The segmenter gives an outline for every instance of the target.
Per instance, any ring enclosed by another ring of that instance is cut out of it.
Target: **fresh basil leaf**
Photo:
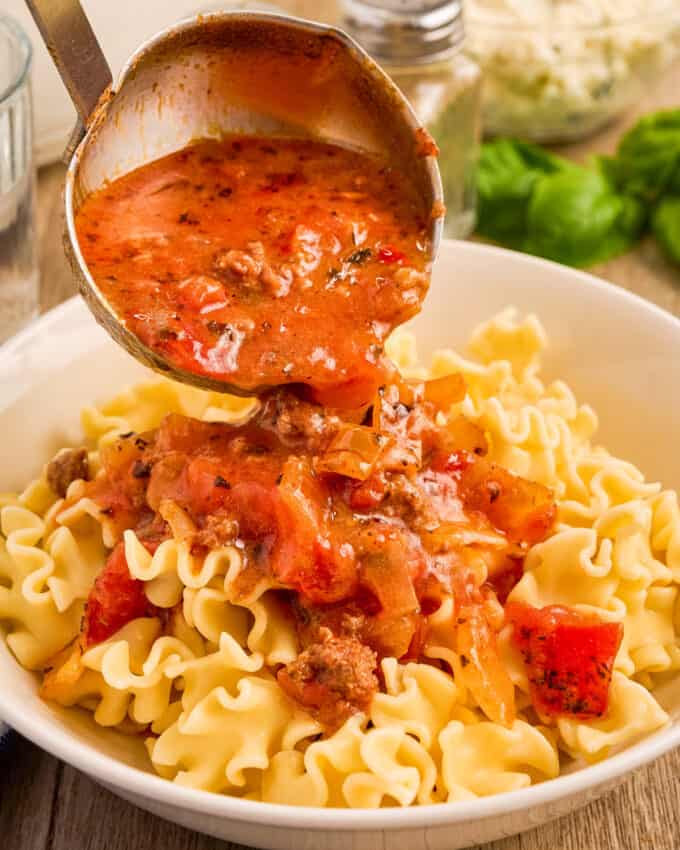
[[[596,155],[590,160],[596,171],[602,175],[612,187],[619,189],[620,177],[619,162],[617,158],[613,156],[601,155]]]
[[[623,196],[614,192],[608,180],[600,172],[577,167],[569,170],[545,176],[537,182],[529,206],[527,220],[527,237],[524,247],[525,251],[574,266],[586,266],[612,257],[627,250],[640,234],[644,224],[644,207],[634,198]]]
[[[500,139],[482,145],[477,176],[478,202],[478,233],[491,239],[512,247],[521,248],[527,236],[527,215],[530,201],[537,181],[545,175],[568,170],[573,167],[569,162],[553,155],[537,146],[510,139]]]
[[[680,264],[680,196],[667,196],[660,201],[652,215],[652,229],[663,251],[671,261]]]
[[[664,193],[671,191],[680,192],[680,108],[653,113],[642,118],[621,138],[616,157],[608,160],[608,167],[618,189],[631,194],[649,204],[655,203]]]

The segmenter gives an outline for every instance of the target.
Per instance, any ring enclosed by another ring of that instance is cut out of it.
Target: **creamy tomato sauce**
[[[272,587],[297,625],[301,652],[294,662],[274,671],[285,691],[331,727],[339,725],[352,711],[366,710],[378,686],[378,661],[384,657],[421,659],[429,615],[453,595],[457,606],[450,626],[462,655],[470,660],[460,674],[491,719],[510,724],[514,716],[514,689],[496,651],[499,602],[521,575],[526,546],[544,538],[554,521],[555,504],[547,488],[514,476],[487,460],[485,433],[461,416],[440,422],[444,406],[465,391],[460,375],[425,383],[390,385],[377,394],[373,404],[347,416],[307,401],[285,388],[266,394],[257,413],[243,426],[201,422],[174,414],[167,417],[156,431],[127,435],[102,450],[102,471],[86,488],[106,517],[114,539],[131,527],[150,552],[169,536],[183,541],[198,556],[223,545],[236,545],[242,557],[242,569],[231,585],[231,592],[245,601]],[[121,542],[115,549],[89,596],[81,639],[83,648],[102,641],[136,616],[165,616],[147,602],[142,582],[130,578]]]
[[[429,282],[429,247],[421,208],[408,182],[390,167],[363,154],[315,141],[237,137],[216,141],[204,141],[137,169],[89,196],[78,211],[76,226],[82,253],[98,286],[128,327],[148,346],[187,371],[222,379],[247,390],[290,383],[306,383],[322,403],[355,407],[368,402],[390,369],[383,355],[383,341],[391,329],[418,312]]]
[[[514,687],[495,637],[506,623],[524,661],[534,710],[544,723],[562,715],[590,719],[606,714],[614,661],[622,638],[622,626],[566,607],[535,608],[507,599],[522,574],[527,549],[551,533],[557,510],[552,494],[544,485],[521,478],[489,460],[485,432],[463,416],[450,414],[451,404],[465,396],[462,376],[450,375],[423,383],[400,382],[381,388],[372,404],[354,411],[331,410],[304,399],[290,387],[265,393],[255,414],[244,424],[208,423],[171,413],[157,429],[140,434],[128,433],[101,449],[101,468],[83,490],[99,507],[114,547],[88,596],[80,634],[65,660],[56,662],[43,683],[43,696],[58,698],[60,688],[82,672],[82,651],[109,638],[136,617],[154,617],[169,635],[182,617],[182,603],[170,609],[157,608],[146,596],[145,583],[131,575],[122,536],[130,528],[151,554],[170,537],[188,548],[199,559],[224,545],[239,551],[239,570],[228,579],[230,598],[245,605],[265,592],[278,596],[281,609],[297,627],[299,646],[296,659],[270,668],[284,691],[332,731],[355,711],[367,711],[380,685],[380,659],[385,657],[439,664],[427,651],[431,615],[437,612],[436,637],[456,655],[451,671],[490,720],[510,726],[516,716]],[[78,449],[59,453],[48,466],[47,479],[66,493],[66,502],[83,497],[82,487],[69,496],[72,477],[90,477],[86,459]]]

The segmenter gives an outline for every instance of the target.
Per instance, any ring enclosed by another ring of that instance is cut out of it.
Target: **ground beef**
[[[267,429],[273,430],[284,445],[293,450],[316,454],[323,451],[342,424],[339,418],[318,405],[306,401],[287,389],[280,389],[271,392],[265,398],[256,418],[257,423]]]
[[[238,524],[236,521],[220,515],[207,515],[203,527],[194,532],[191,539],[191,548],[204,549],[218,549],[226,545],[232,544],[238,535]]]
[[[283,689],[326,726],[336,729],[352,714],[359,711],[368,711],[373,697],[378,688],[378,681],[376,676],[377,658],[374,652],[355,637],[334,636],[329,630],[323,630],[322,640],[307,647],[295,661],[279,672],[278,679]]]
[[[46,470],[47,481],[52,490],[60,497],[65,497],[69,486],[73,481],[80,479],[89,480],[89,473],[88,453],[86,448],[70,449],[66,448],[59,451],[48,464]]]
[[[289,292],[293,277],[291,269],[286,266],[276,268],[267,262],[264,247],[261,242],[250,242],[247,246],[247,251],[232,249],[218,252],[214,259],[214,269],[220,276],[229,280],[238,281],[241,286],[257,291],[263,290],[268,293],[277,297],[285,296]]]

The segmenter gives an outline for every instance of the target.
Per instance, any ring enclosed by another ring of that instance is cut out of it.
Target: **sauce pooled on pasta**
[[[525,549],[549,534],[556,510],[549,489],[514,475],[488,460],[485,432],[460,415],[442,419],[448,406],[466,391],[461,376],[453,375],[423,383],[399,383],[380,390],[372,404],[348,415],[304,400],[286,387],[263,396],[259,410],[244,424],[206,423],[175,414],[168,415],[156,431],[127,435],[101,450],[102,471],[86,488],[101,510],[114,541],[130,528],[151,553],[168,537],[183,541],[198,559],[227,544],[237,547],[243,565],[229,587],[232,598],[246,602],[267,590],[278,594],[299,629],[300,653],[296,661],[274,671],[283,689],[330,727],[338,726],[352,711],[366,710],[377,687],[379,658],[420,659],[430,616],[451,596],[455,601],[449,630],[466,665],[457,672],[491,719],[510,724],[515,715],[513,686],[498,654],[495,635],[503,612],[492,599],[519,578]],[[134,617],[160,615],[146,599],[143,582],[133,579],[125,567],[125,553],[120,543],[90,592],[81,639],[83,649],[106,639]]]

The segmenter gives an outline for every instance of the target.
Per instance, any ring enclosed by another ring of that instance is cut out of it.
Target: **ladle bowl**
[[[429,239],[434,260],[442,232],[442,188],[435,157],[423,155],[420,125],[408,102],[389,78],[350,37],[335,28],[281,15],[257,12],[217,12],[182,21],[153,36],[135,52],[123,69],[116,86],[107,86],[86,123],[87,129],[70,162],[65,185],[65,248],[80,291],[95,317],[121,346],[143,363],[179,381],[222,392],[247,394],[232,383],[182,370],[145,345],[130,331],[98,288],[83,257],[75,225],[77,211],[87,195],[137,167],[178,150],[198,139],[218,138],[231,133],[309,138],[361,150],[389,162],[414,184],[422,203],[423,217],[429,221]],[[73,89],[82,86],[75,71],[68,75],[63,65],[73,65],[73,56],[59,62],[59,45],[51,44],[52,51],[75,100]],[[43,19],[41,28],[47,41],[52,23]]]

